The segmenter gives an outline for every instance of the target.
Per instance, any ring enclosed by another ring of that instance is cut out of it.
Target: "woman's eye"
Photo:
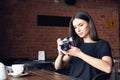
[[[79,24],[79,27],[82,27],[83,25],[84,24]]]
[[[75,29],[79,27],[82,27],[84,25],[82,24],[77,25],[79,26],[74,26],[74,30]]]

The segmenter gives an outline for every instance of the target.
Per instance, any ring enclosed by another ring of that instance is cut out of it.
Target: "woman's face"
[[[89,23],[82,19],[75,18],[73,21],[73,24],[75,31],[79,37],[84,38],[85,38],[89,37],[89,33],[90,29]]]

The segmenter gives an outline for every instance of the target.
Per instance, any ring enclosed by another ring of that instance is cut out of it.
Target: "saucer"
[[[19,74],[13,73],[9,73],[8,75],[15,77],[21,77],[26,76],[30,73],[24,72],[26,73]]]

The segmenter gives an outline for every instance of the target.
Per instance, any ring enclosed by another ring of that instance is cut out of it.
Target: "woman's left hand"
[[[81,52],[82,51],[78,48],[73,46],[70,46],[70,49],[66,51],[61,51],[65,54],[69,54],[67,55],[78,57]]]

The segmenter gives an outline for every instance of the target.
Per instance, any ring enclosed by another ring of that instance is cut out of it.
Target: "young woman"
[[[92,80],[93,77],[98,74],[103,73],[110,73],[112,68],[112,59],[111,50],[110,46],[108,42],[99,38],[93,21],[90,15],[86,12],[79,12],[74,15],[73,16],[70,21],[69,25],[70,31],[70,37],[72,37],[74,44],[74,46],[70,46],[70,49],[66,51],[63,51],[61,48],[62,42],[61,44],[61,39],[59,39],[57,40],[58,50],[58,55],[55,61],[55,69],[58,70],[63,68],[64,67],[68,66],[70,67],[70,71],[69,75],[73,77],[79,78],[83,80]]]

